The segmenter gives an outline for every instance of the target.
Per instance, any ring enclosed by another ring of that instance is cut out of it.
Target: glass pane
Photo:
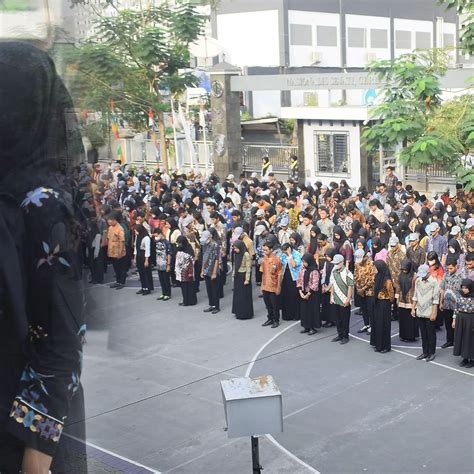
[[[374,48],[388,48],[388,31],[385,29],[371,29],[371,47]]]
[[[337,28],[332,26],[317,26],[317,46],[337,46]]]
[[[398,30],[400,31],[396,31],[396,48],[399,49],[407,49],[411,50],[412,49],[411,40],[411,33],[412,32],[408,31]]]
[[[362,28],[353,28],[349,27],[348,30],[348,46],[351,47],[365,48],[366,46],[366,30]]]
[[[333,134],[334,162],[334,173],[348,173],[348,136],[345,134]]]
[[[431,48],[431,34],[428,32],[416,32],[416,48],[421,49],[426,49]]]
[[[331,152],[331,136],[328,134],[315,132],[314,136],[315,140],[316,160],[316,169],[321,172],[332,172],[333,170]]]
[[[299,45],[312,46],[313,42],[312,41],[312,29],[311,25],[306,25],[290,24],[290,37],[291,45]]]

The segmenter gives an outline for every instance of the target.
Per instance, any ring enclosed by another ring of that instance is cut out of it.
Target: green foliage
[[[462,25],[460,39],[460,45],[463,51],[472,55],[474,54],[474,4],[473,0],[438,0],[438,3],[444,5],[447,9],[451,9],[455,8],[459,15],[466,15]]]
[[[116,113],[136,131],[148,130],[148,112],[150,108],[157,114],[171,110],[164,98],[163,93],[177,94],[189,86],[193,86],[197,81],[194,75],[184,71],[190,64],[189,44],[195,41],[200,34],[205,20],[189,2],[179,2],[175,5],[163,4],[140,10],[116,10],[116,16],[98,16],[95,25],[97,36],[77,48],[70,60],[76,65],[78,73],[76,80],[72,87],[72,94],[79,106],[105,111],[109,108],[110,100],[114,101]]]
[[[12,12],[27,11],[32,10],[31,6],[27,0],[0,0],[0,11]]]
[[[384,82],[382,102],[371,109],[373,124],[365,129],[363,135],[368,149],[375,150],[382,146],[388,148],[403,144],[399,156],[400,160],[403,164],[416,168],[421,168],[436,163],[446,170],[456,174],[458,179],[465,185],[466,189],[474,189],[474,180],[472,170],[466,171],[460,160],[461,156],[474,146],[474,95],[468,94],[442,102],[439,79],[446,71],[446,54],[438,49],[431,52],[421,51],[400,57],[393,62],[387,61],[378,61],[369,65],[369,71],[377,75]]]

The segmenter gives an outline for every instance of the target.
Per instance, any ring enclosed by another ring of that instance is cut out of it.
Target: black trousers
[[[104,267],[105,251],[104,247],[101,247],[97,258],[94,258],[94,249],[89,247],[89,265],[91,273],[91,280],[97,283],[102,284],[104,280]]]
[[[279,296],[272,292],[262,291],[263,295],[264,302],[267,310],[268,315],[268,319],[269,319],[275,322],[279,322],[280,318],[280,313]]]
[[[206,288],[207,293],[210,307],[214,307],[218,309],[220,308],[219,289],[219,277],[213,279],[209,276],[205,276],[205,280]]]
[[[255,268],[255,280],[257,284],[262,282],[262,274],[260,271],[260,266],[256,261]]]
[[[164,270],[162,271],[159,270],[158,273],[160,284],[162,291],[163,296],[167,296],[171,297],[171,286],[170,273]]]
[[[120,284],[125,284],[126,279],[128,262],[127,261],[127,256],[120,258],[112,258],[110,259],[112,263],[114,270],[116,278],[116,282]]]
[[[226,284],[227,280],[227,270],[228,272],[227,263],[227,256],[223,256],[225,257],[221,257],[221,263],[222,269],[220,277],[221,277],[222,284],[223,288]]]
[[[333,310],[336,317],[336,324],[338,336],[342,338],[349,338],[349,325],[350,321],[351,309],[350,305],[346,307],[334,304],[333,306]]]
[[[136,260],[137,270],[138,270],[142,289],[150,290],[150,291],[154,289],[153,279],[152,272],[151,264],[148,265],[148,267],[145,267],[145,257],[140,252],[137,256]]]
[[[360,309],[362,313],[364,324],[366,326],[370,325],[370,319],[368,310],[367,297],[360,297],[359,295],[358,303],[359,301]]]
[[[449,343],[453,344],[454,342],[454,329],[452,328],[453,314],[453,310],[448,310],[446,309],[443,311],[444,315],[444,320],[446,331],[446,341]]]
[[[434,355],[436,351],[436,321],[432,321],[428,318],[417,318],[419,323],[419,327],[422,340],[423,353],[429,355]]]

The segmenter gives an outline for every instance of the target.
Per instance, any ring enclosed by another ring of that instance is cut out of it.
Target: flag
[[[204,108],[204,104],[200,104],[199,119],[199,125],[204,128],[206,125],[205,115]]]
[[[189,150],[191,162],[191,168],[194,168],[196,161],[196,155],[191,135],[190,126],[186,118],[182,107],[179,104],[178,108],[179,118],[184,130],[185,139]]]
[[[149,127],[153,129],[154,125],[154,118],[152,109],[150,108],[148,112],[148,123]]]
[[[124,165],[125,163],[125,157],[121,146],[120,143],[117,149],[117,157],[120,161],[121,165]]]

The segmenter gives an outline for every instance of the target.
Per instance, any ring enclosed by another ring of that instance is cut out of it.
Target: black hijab
[[[383,288],[385,281],[390,280],[391,276],[390,271],[387,264],[383,260],[379,260],[374,263],[377,270],[377,274],[375,280],[374,289],[374,293],[377,298],[379,293]]]
[[[460,292],[461,296],[467,298],[469,297],[472,298],[474,297],[474,281],[470,279],[463,279],[461,283],[461,287],[466,287],[469,289],[469,293],[468,294],[464,294],[461,290]]]
[[[302,257],[302,261],[307,263],[308,265],[309,266],[305,267],[304,279],[304,285],[303,289],[306,289],[309,282],[309,279],[312,271],[318,270],[316,264],[313,254],[306,252]]]
[[[387,249],[389,242],[391,235],[391,230],[389,225],[385,222],[380,224],[378,228],[380,233],[380,237],[379,237],[383,247]]]
[[[393,227],[394,226],[399,224],[399,217],[397,213],[392,211],[389,215],[388,218],[390,224],[389,225]]]
[[[195,256],[194,251],[187,238],[186,237],[181,235],[177,238],[176,243],[179,252],[180,251],[186,253],[193,257]]]
[[[408,294],[411,289],[413,281],[413,267],[412,263],[408,258],[404,258],[401,262],[401,272],[399,277],[399,281],[401,292],[404,297]]]
[[[318,245],[317,240],[320,230],[318,226],[312,226],[311,231],[311,233],[315,233],[315,237],[311,236],[310,234],[310,239],[309,252],[314,255],[318,249]]]
[[[83,147],[77,129],[73,112],[66,116],[67,111],[72,112],[73,108],[72,101],[55,69],[54,64],[46,53],[29,44],[15,41],[0,41],[0,167],[2,171],[0,178],[0,279],[5,290],[4,298],[12,314],[17,335],[20,341],[25,342],[28,331],[28,322],[22,263],[17,246],[26,239],[23,219],[19,207],[20,201],[25,197],[25,193],[41,186],[50,186],[56,190],[64,189],[60,170],[67,171],[80,162],[80,154]],[[78,139],[74,141],[69,131],[75,131]]]
[[[335,248],[331,248],[327,250],[326,249],[325,256],[330,258],[331,260],[330,262],[326,261],[325,267],[326,269],[325,276],[326,276],[324,284],[328,285],[329,283],[330,277],[334,266],[331,262],[335,255],[338,253]]]
[[[453,238],[449,240],[448,247],[448,256],[453,256],[459,259],[460,255],[463,253],[460,245],[458,240]],[[449,247],[453,248],[454,249],[454,253],[449,252]]]
[[[240,240],[236,240],[233,244],[234,249],[238,249],[239,251],[238,253],[234,253],[234,268],[235,274],[237,273],[241,266],[244,256],[244,254],[248,251],[246,246],[244,242]]]
[[[290,235],[290,239],[291,239],[295,240],[295,244],[293,245],[292,246],[293,249],[298,250],[299,247],[303,245],[303,243],[302,238],[300,234],[296,232],[295,232]]]
[[[380,252],[383,248],[380,238],[376,237],[372,239],[372,247],[371,245],[372,251],[372,256],[374,260],[376,255],[376,254]]]
[[[338,251],[340,250],[344,243],[347,239],[347,237],[344,231],[341,226],[335,226],[333,230],[333,236],[334,248]],[[337,234],[340,237],[336,237]]]

